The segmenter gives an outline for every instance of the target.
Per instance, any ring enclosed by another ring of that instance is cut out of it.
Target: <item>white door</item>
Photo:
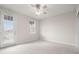
[[[15,44],[14,31],[14,20],[13,16],[9,15],[3,15],[2,24],[2,26],[3,30],[2,28],[3,33],[3,35],[2,33],[3,38],[1,42],[1,47],[11,46],[11,45]]]

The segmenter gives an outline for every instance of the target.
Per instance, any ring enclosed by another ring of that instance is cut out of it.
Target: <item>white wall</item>
[[[17,27],[16,35],[17,33],[17,41],[18,43],[29,42],[34,40],[38,40],[39,38],[39,21],[35,19],[33,20],[36,20],[36,33],[35,34],[31,34],[28,29],[29,28],[28,23],[30,19],[30,17],[19,15],[18,14],[16,19],[17,21],[16,20],[17,24],[16,22],[17,26],[16,29]],[[33,18],[32,17],[32,19],[33,19]]]
[[[65,43],[63,44],[75,45],[75,35],[74,37],[75,33],[75,19],[76,17],[73,12],[68,12],[70,13],[67,13],[59,15],[53,17],[47,18],[49,19],[41,20],[40,23],[40,31],[41,39],[47,40],[52,42]]]
[[[75,37],[76,41],[76,45],[79,49],[79,14],[78,16],[79,8],[79,4],[76,9],[76,22],[75,26],[76,24],[75,31]]]
[[[39,21],[33,18],[26,16],[28,15],[23,15],[21,14],[8,9],[4,8],[3,9],[1,6],[0,11],[5,14],[6,13],[10,15],[10,14],[14,16],[14,20],[15,24],[14,23],[15,27],[14,25],[15,29],[14,27],[15,33],[15,42],[16,44],[28,42],[36,40],[39,40],[39,27],[38,29],[39,25]],[[36,33],[34,34],[30,34],[28,31],[28,26],[29,28],[28,24],[28,20],[30,20],[30,18],[36,20]]]
[[[77,16],[76,21],[76,25],[75,34],[76,34],[75,37],[77,46],[79,49],[79,13],[78,15],[79,11],[79,6],[78,4],[76,11],[77,11],[76,16]]]
[[[75,30],[75,34],[76,44],[78,48],[79,46],[79,14],[76,19],[76,25]]]

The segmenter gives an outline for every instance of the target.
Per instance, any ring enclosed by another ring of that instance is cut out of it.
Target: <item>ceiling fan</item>
[[[45,14],[47,14],[47,5],[45,4],[31,4],[31,6],[32,6],[34,10],[36,15]]]

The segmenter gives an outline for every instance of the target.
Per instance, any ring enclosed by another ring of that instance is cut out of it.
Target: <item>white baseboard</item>
[[[46,41],[58,43],[66,45],[72,46],[76,47],[76,44],[71,44],[64,42],[52,41],[48,40]]]

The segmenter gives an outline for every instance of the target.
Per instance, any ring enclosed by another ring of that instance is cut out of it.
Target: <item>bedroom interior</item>
[[[78,54],[79,52],[79,5],[77,4],[0,4],[0,54]]]

